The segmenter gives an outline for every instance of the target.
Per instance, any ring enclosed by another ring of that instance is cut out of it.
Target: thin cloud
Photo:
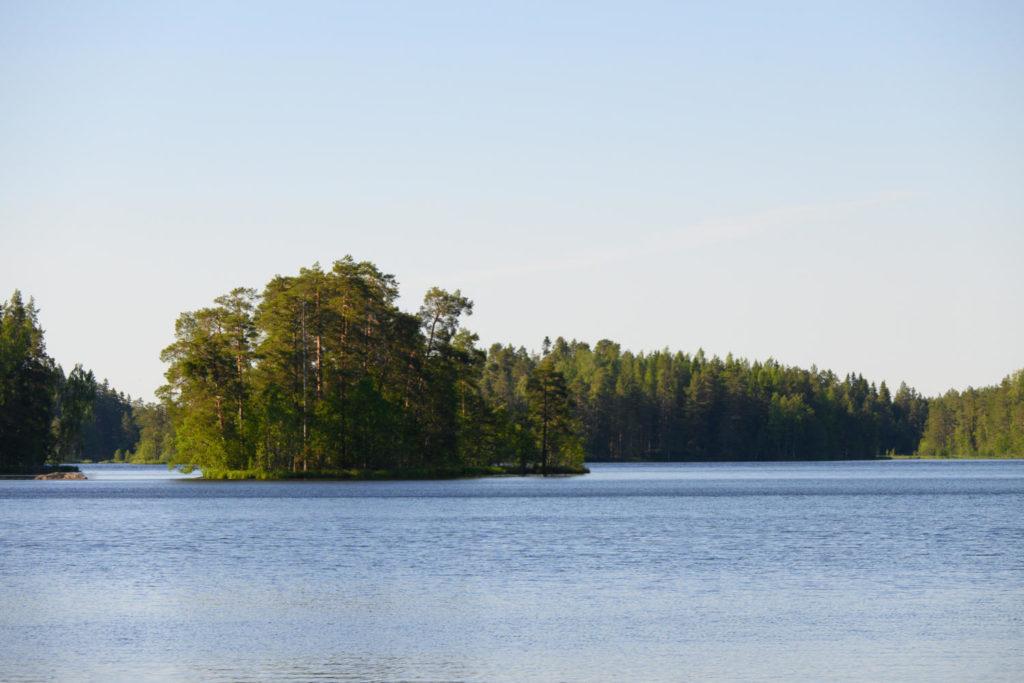
[[[832,220],[864,210],[894,204],[905,200],[913,195],[905,192],[889,192],[864,199],[788,206],[737,216],[709,220],[656,233],[640,242],[624,247],[605,247],[581,250],[558,258],[511,264],[463,272],[459,277],[462,282],[484,282],[524,277],[541,273],[590,270],[647,256],[683,249],[723,243],[751,237],[765,232],[785,230],[808,222]]]

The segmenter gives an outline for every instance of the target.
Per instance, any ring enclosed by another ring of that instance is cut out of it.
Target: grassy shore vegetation
[[[890,460],[920,460],[924,461],[939,460],[979,460],[1002,459],[1024,459],[1024,456],[1012,455],[928,455],[924,454],[902,455],[895,455],[891,454],[882,457],[881,459]]]

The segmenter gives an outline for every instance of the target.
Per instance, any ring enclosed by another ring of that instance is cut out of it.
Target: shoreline
[[[961,461],[980,460],[1003,461],[1024,460],[1024,455],[1004,456],[977,455],[967,456],[894,455],[893,455],[886,456],[847,458],[783,458],[761,459],[725,459],[703,458],[663,459],[627,459],[617,460],[599,459],[586,461],[592,464],[662,464],[685,463],[705,463],[709,464],[728,463],[738,464],[743,463],[781,463],[826,462],[838,463],[851,462],[901,461]]]
[[[62,464],[57,466],[47,467],[38,472],[30,472],[0,473],[0,480],[87,480],[87,478],[76,465],[68,464]]]
[[[492,477],[549,476],[572,476],[588,474],[590,470],[586,467],[549,467],[546,474],[538,468],[528,468],[525,472],[519,467],[488,466],[484,467],[391,470],[383,469],[374,470],[364,469],[294,471],[286,470],[261,471],[257,470],[242,470],[200,469],[202,476],[191,481],[257,480],[268,481],[290,480],[295,481],[322,480],[331,481],[403,481],[468,479]]]

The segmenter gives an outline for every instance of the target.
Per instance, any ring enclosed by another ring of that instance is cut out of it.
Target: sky
[[[274,275],[352,255],[398,276],[405,310],[414,310],[432,285],[461,290],[477,304],[467,324],[482,340],[538,349],[544,336],[615,341],[634,351],[667,348],[859,372],[872,381],[907,382],[926,394],[995,383],[1024,364],[1024,3],[1016,2],[436,2],[0,2],[0,300],[17,288],[37,299],[49,351],[66,369],[78,361],[126,392],[149,399],[164,379],[158,352],[172,340],[174,319],[238,285],[261,287]]]

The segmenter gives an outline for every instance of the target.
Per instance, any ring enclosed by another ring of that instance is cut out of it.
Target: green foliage
[[[124,460],[139,444],[141,428],[145,436],[141,444],[144,451],[157,435],[162,439],[158,448],[147,450],[143,462],[165,461],[172,438],[165,436],[171,425],[164,412],[159,428],[153,428],[151,414],[156,408],[131,399],[110,387],[106,379],[98,385],[92,372],[77,364],[68,375],[46,354],[43,331],[38,323],[38,311],[33,301],[25,302],[16,290],[10,300],[0,305],[0,472],[37,472],[47,461],[55,463],[73,460],[95,461]]]
[[[978,389],[970,388],[962,392],[951,391],[931,401],[919,451],[922,455],[940,457],[991,457],[1024,455],[1024,370],[1020,370],[1003,379],[1000,385]]]
[[[775,361],[751,362],[729,356],[708,358],[701,349],[693,355],[668,350],[636,354],[621,351],[619,345],[605,339],[593,345],[558,338],[540,365],[549,363],[564,377],[574,418],[581,427],[570,432],[582,436],[582,451],[594,460],[678,460],[697,459],[736,460],[819,458],[871,458],[892,450],[906,454],[916,448],[927,413],[927,401],[903,384],[894,399],[884,383],[876,387],[857,374],[841,379],[831,372],[782,366]],[[536,361],[523,349],[495,346],[490,349],[482,380],[483,394],[510,411],[522,410],[523,400],[531,391],[521,388],[536,376]]]
[[[134,448],[138,440],[138,429],[135,423],[135,408],[142,403],[133,403],[129,397],[111,387],[105,379],[103,382],[95,386],[91,415],[83,427],[81,454],[76,459],[84,457],[97,461],[102,461],[112,459],[116,451],[129,452]]]
[[[132,463],[147,464],[167,463],[175,458],[175,433],[168,402],[146,403],[138,401],[132,404],[132,412],[138,436],[134,449],[129,458]]]
[[[372,264],[345,257],[326,271],[317,264],[292,276],[275,276],[258,296],[254,290],[238,289],[214,301],[214,306],[182,314],[176,323],[175,340],[161,356],[169,365],[162,395],[174,444],[170,462],[200,466],[206,476],[269,476],[380,472],[408,476],[416,472],[461,473],[521,460],[523,450],[533,453],[535,438],[526,411],[492,404],[480,389],[487,354],[476,347],[477,336],[461,328],[462,319],[472,313],[472,303],[459,292],[432,288],[415,316],[397,309],[398,288],[395,279]],[[144,425],[140,453],[152,441]]]
[[[42,330],[38,323],[38,312],[32,299],[25,305],[19,292],[15,291],[0,307],[0,471],[13,473],[39,471],[52,451],[54,441],[51,426],[57,410],[56,393],[59,373],[53,360],[46,354]]]
[[[53,422],[54,436],[54,459],[59,462],[78,460],[81,456],[83,448],[83,429],[88,420],[92,418],[97,386],[93,373],[85,370],[80,365],[76,365],[70,374],[65,379],[62,372],[57,372],[58,390],[57,413]]]
[[[605,339],[595,345],[547,339],[539,356],[511,346],[494,345],[485,353],[462,324],[473,304],[457,290],[430,289],[415,316],[397,309],[397,281],[373,265],[346,257],[325,270],[318,265],[272,279],[261,292],[240,288],[214,301],[214,306],[182,314],[176,324],[176,341],[164,351],[168,382],[162,393],[163,426],[143,432],[140,451],[169,454],[171,461],[199,466],[206,471],[279,473],[457,471],[475,467],[507,467],[540,472],[581,466],[583,456],[603,460],[868,458],[915,451],[925,429],[929,402],[904,384],[892,395],[885,383],[876,385],[853,373],[841,378],[832,372],[783,366],[773,360],[760,362],[667,351],[634,354]],[[978,435],[961,425],[968,418],[946,417],[940,408],[928,430],[949,430],[947,449],[978,452]],[[1008,407],[986,429],[995,450],[1015,444]],[[150,447],[157,439],[171,447]]]
[[[38,322],[38,311],[33,300],[25,304],[20,293],[16,290],[9,300],[0,304],[0,472],[19,473],[40,471],[48,460],[55,463],[81,454],[83,425],[91,414],[95,383],[92,373],[77,365],[66,378],[60,367],[46,353],[43,331]]]
[[[526,383],[529,420],[535,435],[535,450],[539,455],[542,471],[546,473],[549,466],[582,465],[583,451],[578,428],[573,412],[573,405],[564,374],[555,368],[554,357],[549,352],[545,342],[545,357],[535,366]],[[522,458],[521,467],[525,470],[528,463]]]
[[[477,347],[478,337],[461,326],[474,304],[457,290],[430,289],[415,316],[397,309],[398,283],[371,263],[344,258],[325,271],[317,264],[292,276],[275,276],[261,292],[239,287],[200,310],[183,313],[176,322],[174,342],[161,354],[169,366],[156,404],[133,401],[78,365],[67,376],[47,354],[34,302],[25,303],[17,290],[0,308],[0,472],[34,472],[51,462],[73,459],[160,462],[202,468],[206,476],[372,478],[462,476],[516,472],[556,473],[581,471],[584,453],[596,460],[867,458],[916,451],[927,457],[1024,456],[1024,369],[1006,378],[999,386],[948,393],[929,402],[903,383],[893,396],[884,382],[876,386],[862,377],[733,358],[663,351],[634,354],[605,339],[594,344],[545,339],[540,355],[510,346]]]

